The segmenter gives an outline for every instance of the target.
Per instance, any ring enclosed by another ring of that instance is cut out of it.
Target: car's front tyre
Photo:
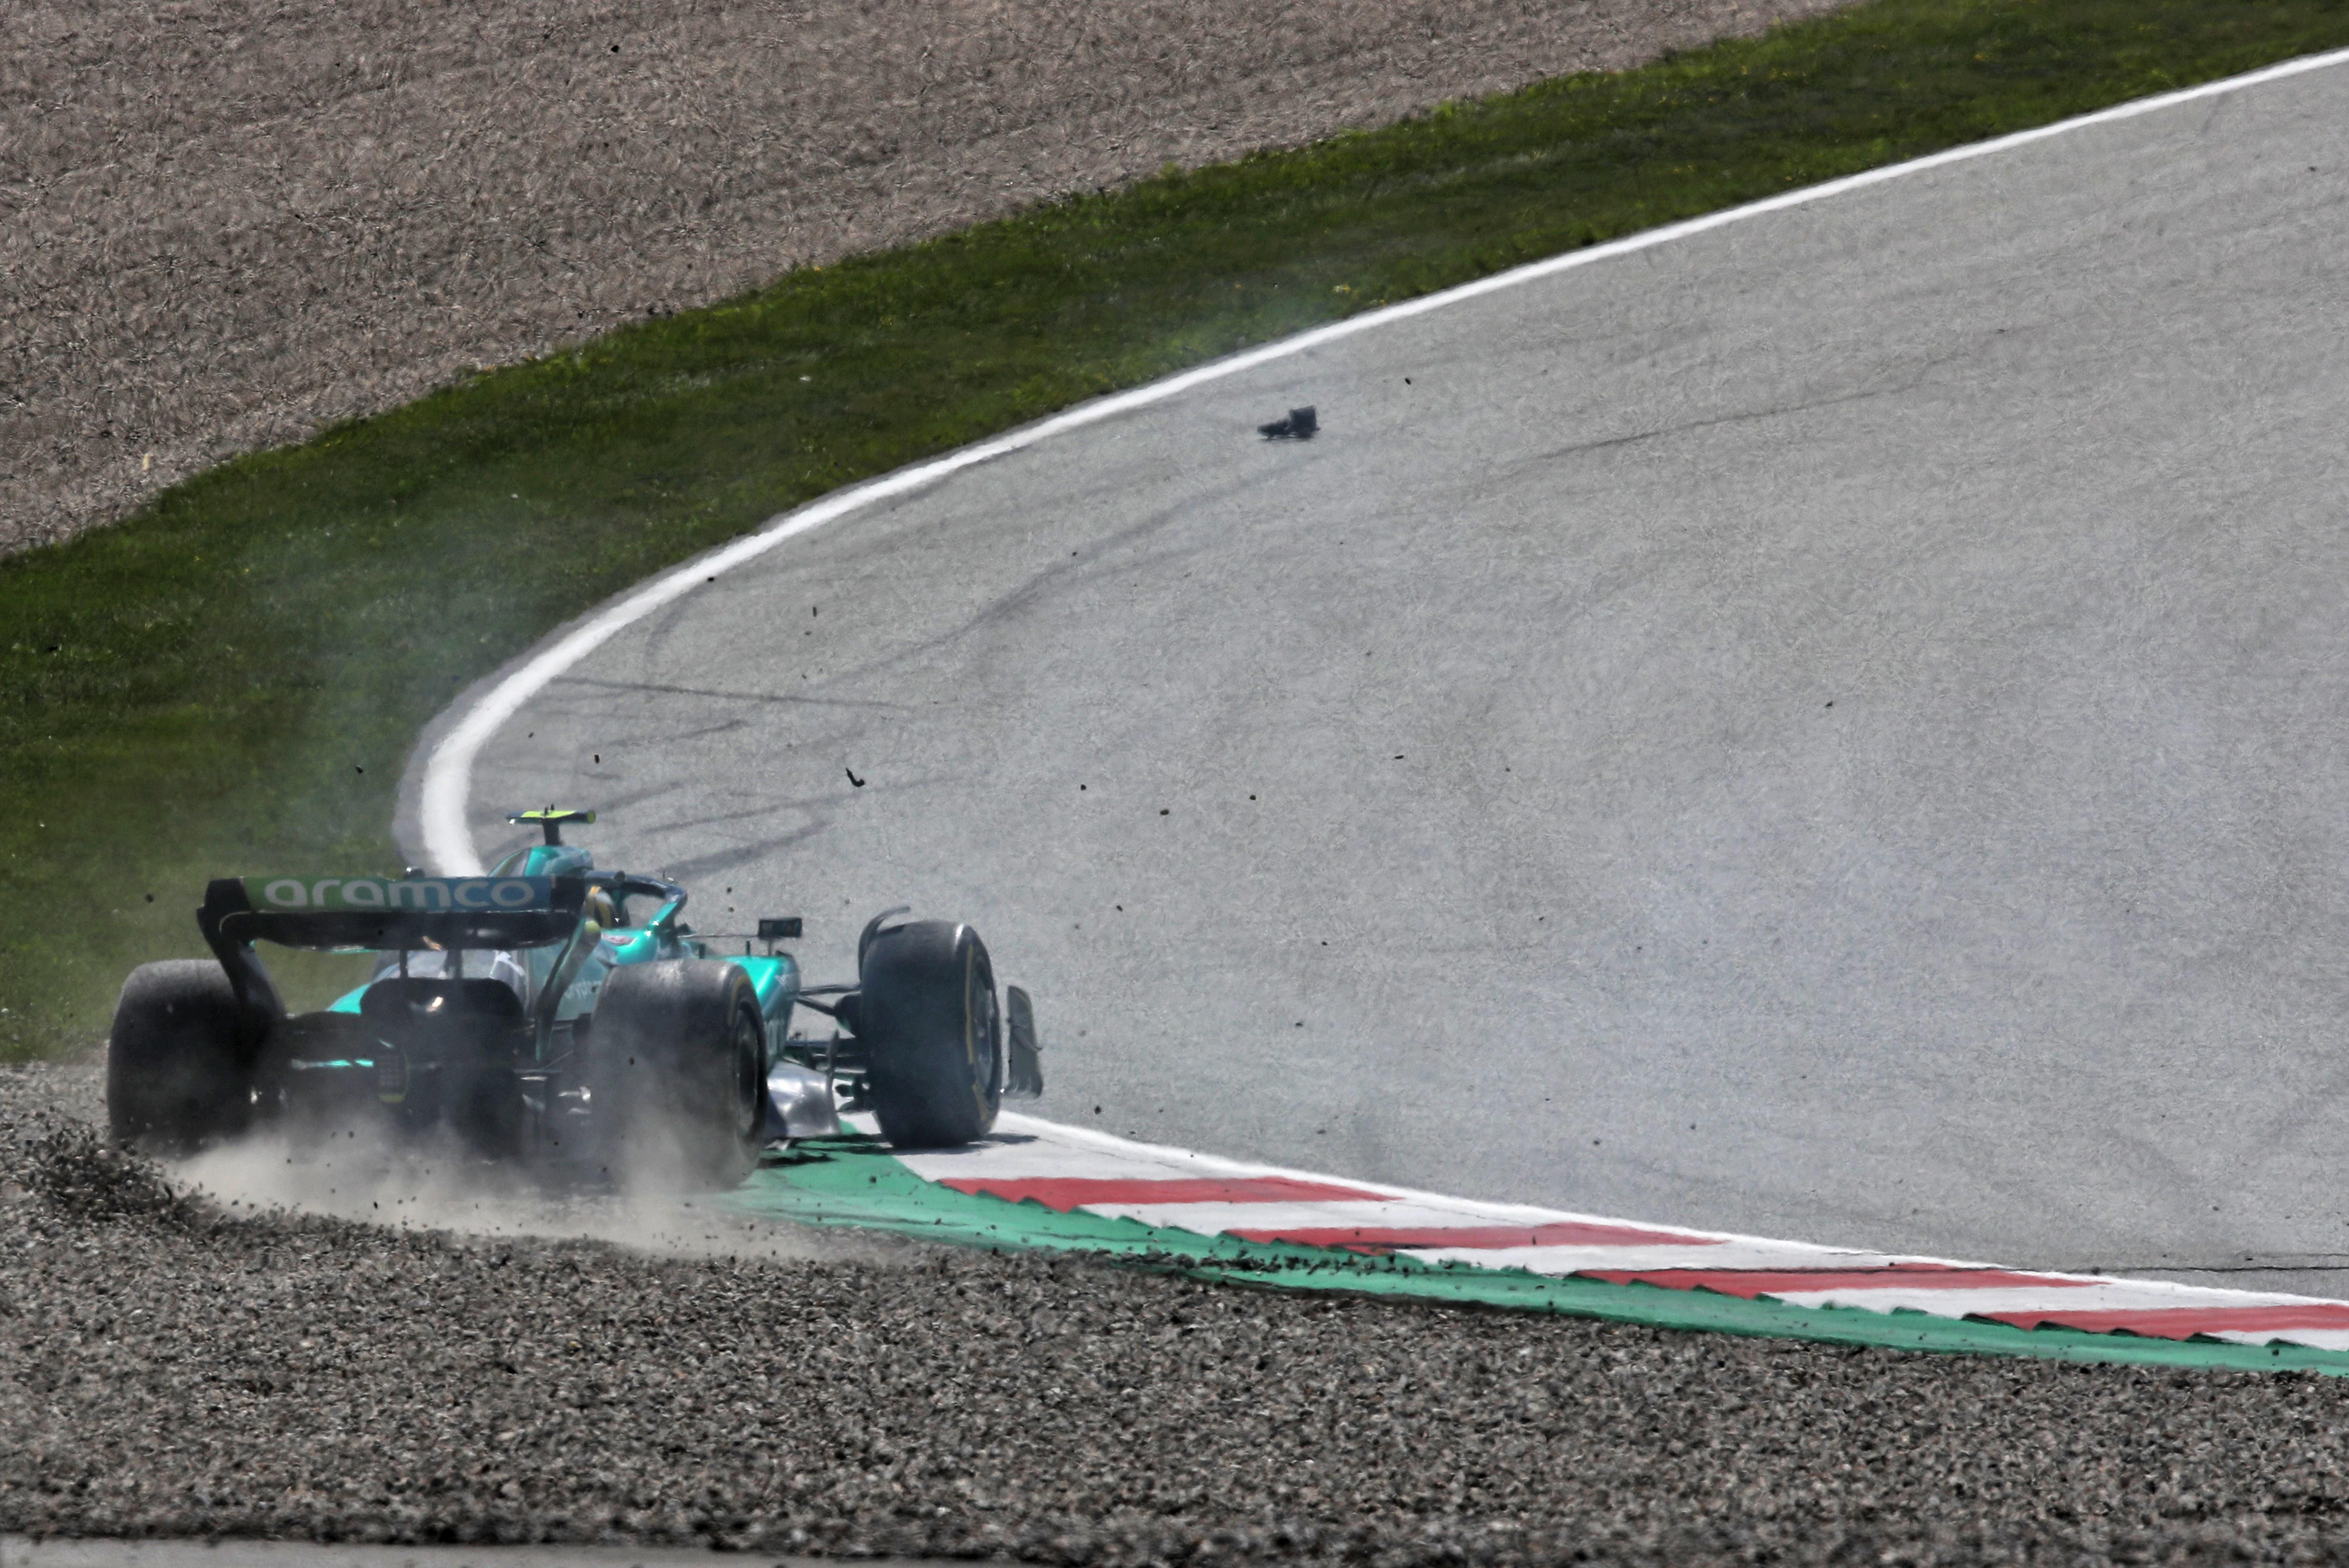
[[[893,1146],[910,1148],[952,1147],[974,1141],[991,1130],[999,1109],[1003,1080],[1002,1017],[988,953],[974,930],[957,921],[908,922],[874,933],[862,955],[856,1025],[865,1054],[870,1102],[883,1134]]]

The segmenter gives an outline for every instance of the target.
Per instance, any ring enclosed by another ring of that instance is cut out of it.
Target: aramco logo
[[[388,878],[381,877],[284,877],[245,878],[248,899],[255,909],[315,910],[514,911],[548,909],[552,892],[550,879],[539,877]]]

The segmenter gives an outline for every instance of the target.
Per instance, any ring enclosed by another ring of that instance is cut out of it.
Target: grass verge
[[[1363,308],[1672,220],[2349,42],[2349,0],[1881,0],[1845,13],[1618,74],[1576,76],[1370,132],[1078,199],[919,245],[794,274],[722,305],[643,323],[564,355],[481,374],[386,416],[341,425],[305,445],[242,458],[180,486],[124,524],[0,561],[0,1060],[67,1053],[98,1039],[121,975],[138,961],[196,950],[191,910],[210,874],[388,866],[391,797],[411,738],[453,693],[559,623],[644,576],[821,493],[1119,388]]]

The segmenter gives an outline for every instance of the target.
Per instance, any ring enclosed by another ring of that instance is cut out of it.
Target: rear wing
[[[566,940],[578,926],[588,886],[585,877],[259,877],[211,881],[197,917],[208,944],[227,962],[226,952],[262,940],[296,949],[398,950],[531,948]]]
[[[570,943],[550,979],[538,1023],[542,1050],[554,1001],[569,981],[597,928],[581,919],[589,883],[580,877],[427,878],[277,877],[215,879],[210,883],[197,919],[205,940],[227,975],[243,1016],[245,1049],[255,1049],[275,1020],[285,1016],[283,1001],[252,946],[256,940],[308,950],[364,949],[380,950],[530,948],[564,940]]]

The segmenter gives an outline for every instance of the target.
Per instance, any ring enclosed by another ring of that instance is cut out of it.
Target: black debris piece
[[[1309,440],[1318,432],[1318,420],[1315,409],[1311,406],[1290,410],[1287,418],[1258,426],[1260,435],[1271,440],[1290,439]]]

